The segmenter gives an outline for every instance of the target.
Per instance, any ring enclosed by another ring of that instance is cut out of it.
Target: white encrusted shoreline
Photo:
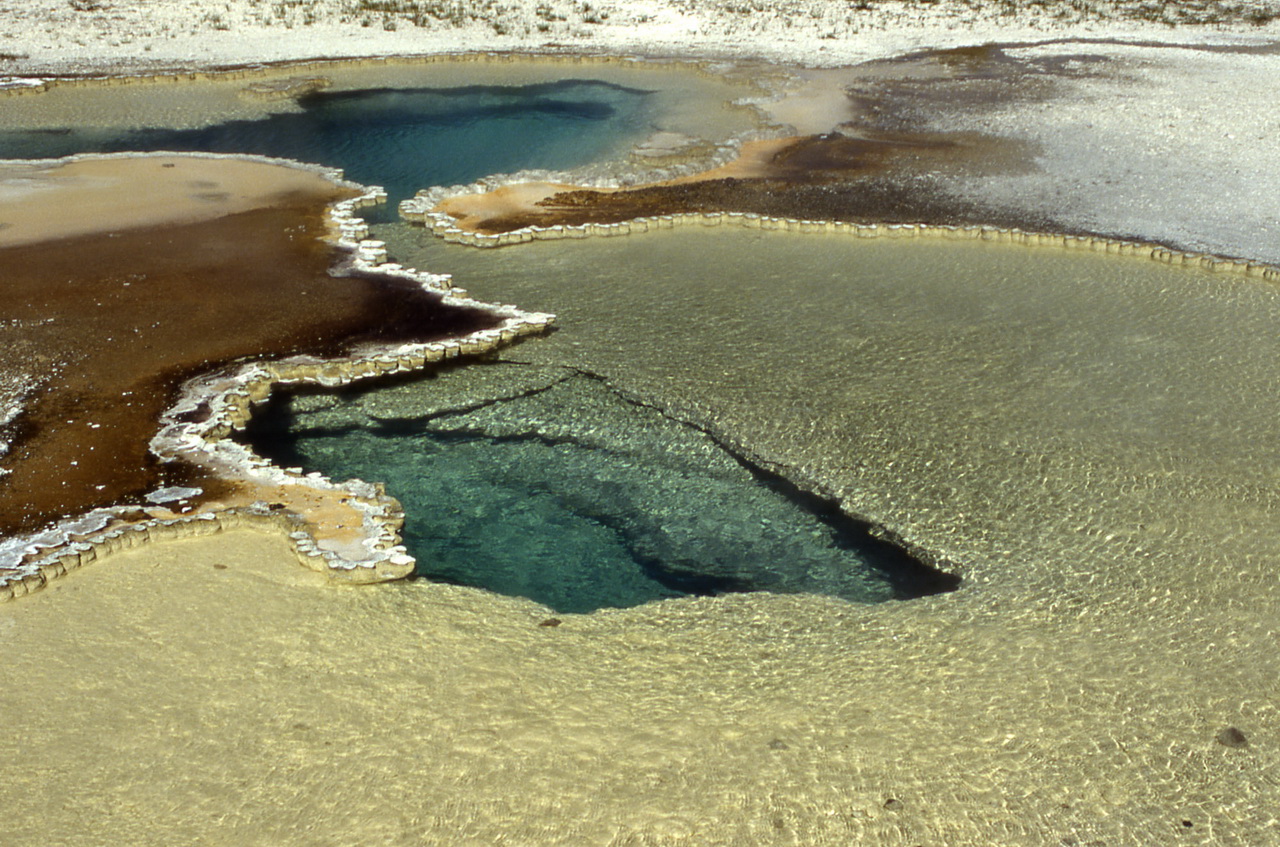
[[[498,327],[445,341],[366,348],[342,360],[299,355],[278,361],[245,364],[232,372],[195,377],[182,387],[179,399],[162,417],[150,451],[164,462],[183,461],[228,481],[278,489],[300,488],[334,501],[359,514],[358,541],[331,539],[315,532],[305,516],[258,499],[233,508],[205,509],[162,519],[136,520],[137,506],[101,508],[41,531],[0,540],[0,601],[37,591],[57,577],[119,549],[136,546],[148,540],[208,533],[251,524],[286,532],[300,562],[339,581],[359,583],[395,580],[412,574],[414,563],[399,540],[404,512],[381,485],[354,480],[338,484],[317,473],[278,468],[229,437],[248,422],[253,405],[265,401],[277,386],[318,385],[333,388],[362,379],[416,371],[442,360],[492,351],[525,335],[546,331],[555,315],[525,312],[513,306],[482,303],[453,288],[450,278],[388,262],[384,242],[368,239],[369,229],[356,210],[386,202],[385,190],[348,182],[338,168],[251,154],[155,153],[74,154],[48,163],[161,155],[232,159],[292,167],[318,174],[341,186],[365,191],[360,196],[335,203],[328,208],[330,235],[341,255],[334,262],[340,272],[372,273],[404,282],[440,296],[444,305],[486,310],[502,319]],[[349,65],[546,61],[571,65],[593,63],[632,65],[677,64],[699,74],[717,75],[702,62],[615,55],[537,55],[521,52],[471,52],[279,62],[213,70],[3,80],[0,97],[42,93],[54,88],[190,83],[205,80],[250,80],[281,71],[308,72]],[[613,166],[604,177],[585,167],[571,173],[575,181],[603,187],[620,185],[624,180],[651,181],[699,171],[731,160],[746,140],[784,130],[768,124],[757,107],[743,103],[757,115],[757,130],[713,142],[712,151],[683,164]],[[486,178],[475,186],[537,179],[551,172],[529,170]],[[209,413],[197,424],[179,418],[202,407]]]
[[[1169,264],[1196,265],[1213,271],[1238,273],[1280,281],[1280,268],[1266,263],[1215,254],[1178,250],[1158,243],[1110,238],[1106,236],[1040,232],[983,225],[944,225],[917,223],[862,223],[822,219],[801,219],[764,215],[748,212],[693,212],[639,217],[614,223],[558,224],[546,227],[532,225],[502,233],[479,233],[459,226],[454,216],[437,208],[445,199],[488,191],[506,185],[517,184],[516,178],[493,178],[472,184],[428,189],[399,204],[401,218],[423,226],[428,232],[447,242],[483,248],[493,248],[544,240],[579,239],[593,236],[612,237],[687,226],[712,227],[723,226],[802,233],[846,234],[858,237],[939,238],[954,240],[979,240],[1035,246],[1048,246],[1143,257]]]
[[[195,508],[188,514],[140,520],[132,516],[141,506],[127,505],[93,510],[45,530],[0,540],[0,602],[40,590],[52,580],[119,549],[126,549],[156,539],[208,534],[247,525],[285,532],[300,562],[339,581],[359,583],[400,579],[412,573],[414,562],[399,541],[404,512],[380,484],[353,480],[337,484],[318,473],[278,468],[229,436],[246,425],[255,404],[265,401],[276,387],[310,384],[335,387],[370,378],[419,370],[433,363],[465,355],[480,355],[550,327],[555,316],[470,300],[462,289],[453,289],[449,278],[387,262],[383,242],[367,239],[368,227],[355,211],[386,201],[382,188],[355,186],[336,169],[262,156],[213,155],[298,168],[324,175],[340,186],[364,189],[360,196],[332,204],[328,210],[330,236],[340,255],[335,263],[345,271],[394,278],[440,296],[444,305],[487,311],[502,320],[496,327],[441,341],[387,345],[366,345],[349,356],[335,359],[301,355],[270,362],[247,363],[230,371],[199,376],[184,383],[177,402],[164,413],[150,449],[163,462],[183,461],[238,485],[265,488],[301,489],[359,514],[355,540],[325,537],[308,520],[308,516],[261,499],[230,508]],[[124,154],[111,156],[122,159],[175,153]],[[200,409],[207,413],[197,422],[182,420]],[[57,161],[63,162],[102,156],[80,155]],[[207,158],[210,154],[178,154]]]
[[[6,97],[43,94],[53,89],[183,85],[205,82],[245,81],[239,93],[246,100],[263,101],[294,99],[313,90],[328,88],[331,81],[323,75],[353,68],[482,64],[515,65],[532,62],[542,65],[616,67],[626,69],[672,68],[713,79],[724,79],[725,63],[696,58],[651,57],[639,54],[566,54],[527,50],[500,51],[470,50],[455,52],[261,62],[238,67],[149,73],[95,73],[83,76],[55,76],[25,79],[0,77],[0,103]],[[584,187],[611,188],[677,178],[716,168],[735,159],[745,142],[794,134],[794,129],[771,120],[762,105],[782,94],[759,78],[751,83],[759,94],[723,104],[725,109],[741,109],[751,114],[755,127],[728,137],[692,139],[702,143],[692,155],[675,154],[650,161],[631,159],[589,163],[566,172],[532,169],[487,175],[471,185],[477,191],[505,184],[553,179],[569,180]],[[284,79],[278,77],[283,72],[295,75]]]

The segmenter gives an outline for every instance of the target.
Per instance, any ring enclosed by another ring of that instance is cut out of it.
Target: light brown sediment
[[[442,200],[437,209],[456,219],[459,229],[473,231],[483,228],[484,221],[495,215],[508,215],[528,212],[537,208],[537,203],[561,192],[573,190],[577,187],[565,183],[547,182],[522,182],[500,186],[491,191],[480,194],[459,195]]]
[[[243,97],[265,101],[295,99],[330,87],[332,83],[327,77],[319,76],[292,77],[282,80],[271,80],[253,83],[241,89],[240,93]]]
[[[287,96],[298,96],[327,86],[328,74],[345,70],[385,67],[389,68],[440,65],[481,65],[496,66],[532,63],[553,67],[612,67],[646,69],[677,69],[709,79],[722,80],[734,69],[724,63],[691,57],[660,57],[600,52],[596,54],[567,54],[550,51],[516,50],[512,51],[475,51],[276,61],[237,66],[154,73],[87,74],[79,76],[54,76],[25,80],[22,85],[0,86],[0,98],[34,96],[59,89],[187,85],[192,83],[250,81],[240,91],[246,98],[269,101],[282,91]],[[735,74],[737,83],[753,86],[779,69]],[[745,105],[724,104],[725,108],[739,108],[750,113],[755,107]]]
[[[583,190],[583,186],[559,182],[521,180],[499,185],[485,192],[456,194],[442,198],[433,210],[444,213],[455,219],[458,230],[494,235],[487,225],[492,220],[520,216],[536,215],[544,211],[543,204],[564,193]],[[746,179],[764,177],[771,169],[770,160],[775,154],[799,140],[793,136],[744,141],[732,159],[707,170],[683,175],[655,183],[662,186],[678,185],[718,179]],[[412,215],[423,208],[436,189],[426,189],[419,197],[407,202]],[[603,193],[617,192],[619,188],[603,186],[591,190]]]
[[[164,155],[143,157],[127,155],[78,156],[52,161],[0,161],[0,231],[0,248],[107,232],[119,232],[163,224],[189,224],[235,214],[275,203],[295,192],[315,192],[332,184],[324,169],[303,167],[264,169],[262,159],[208,155]]]
[[[758,137],[740,137],[725,145],[710,168],[658,175],[644,183],[591,180],[568,190],[552,191],[572,178],[565,175],[515,175],[490,177],[469,186],[432,187],[401,203],[402,216],[415,221],[427,214],[450,214],[456,227],[489,236],[534,227],[619,223],[640,217],[670,214],[736,212],[786,218],[810,217],[855,222],[913,223],[918,221],[1025,227],[1026,220],[995,208],[978,206],[964,199],[911,188],[912,182],[937,171],[991,166],[991,161],[1014,171],[1026,166],[1032,152],[1020,142],[972,133],[888,132],[873,129],[857,130],[846,124],[842,130],[815,135],[795,135],[781,126]],[[762,108],[770,119],[790,94],[782,94],[780,100]]]
[[[774,159],[781,152],[800,141],[802,136],[787,136],[756,139],[743,142],[734,158],[705,171],[681,176],[659,182],[658,185],[679,185],[719,179],[751,179],[767,176],[775,170]]]

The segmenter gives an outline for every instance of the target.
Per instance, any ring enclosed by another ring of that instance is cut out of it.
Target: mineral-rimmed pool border
[[[526,335],[544,332],[556,316],[472,300],[445,275],[427,273],[386,261],[385,243],[368,238],[368,226],[354,211],[386,201],[385,190],[348,183],[339,169],[253,154],[179,153],[157,151],[145,153],[77,154],[50,161],[174,155],[248,160],[309,170],[365,194],[329,206],[330,235],[339,251],[336,267],[400,279],[440,295],[445,305],[484,310],[502,319],[498,327],[439,342],[363,348],[359,354],[337,360],[306,356],[243,365],[231,373],[203,375],[182,385],[179,401],[162,416],[150,449],[164,462],[182,460],[232,482],[254,480],[278,486],[302,486],[341,500],[361,513],[364,550],[354,557],[329,547],[307,527],[306,518],[262,501],[232,509],[198,510],[170,518],[143,520],[128,516],[141,506],[104,507],[63,521],[50,529],[0,540],[0,602],[40,590],[52,580],[115,551],[158,539],[207,534],[245,525],[286,532],[301,563],[344,582],[361,583],[400,579],[412,573],[414,561],[399,542],[404,512],[382,486],[355,480],[339,485],[318,474],[276,467],[229,437],[245,426],[255,404],[265,401],[276,386],[319,385],[332,388],[365,379],[420,370],[439,360],[490,352]],[[285,72],[295,74],[368,66],[530,62],[570,66],[595,65],[638,68],[675,68],[713,79],[725,79],[723,61],[613,54],[468,51],[452,53],[284,61],[213,69],[36,78],[0,78],[0,97],[38,95],[58,87],[104,87],[265,79]],[[661,168],[639,166],[626,169],[630,176],[647,181],[695,172],[729,161],[748,138],[784,131],[766,122],[753,101],[724,104],[752,112],[756,130],[714,142],[712,152],[687,163]],[[202,406],[210,413],[201,423],[185,423],[178,416]],[[241,93],[251,100],[278,99],[250,84]],[[500,176],[503,180],[522,181],[543,176],[542,170]],[[289,94],[305,93],[318,85],[291,87]],[[576,180],[614,186],[616,179]],[[765,94],[757,81],[751,86]]]
[[[1280,266],[1214,254],[1180,250],[1156,243],[1099,236],[1040,232],[980,225],[963,226],[916,223],[864,223],[819,219],[801,219],[769,216],[748,212],[696,212],[640,217],[614,223],[558,224],[547,227],[529,226],[497,234],[480,233],[458,227],[455,217],[436,208],[445,199],[492,190],[502,183],[486,182],[426,190],[400,204],[399,210],[403,219],[423,225],[433,235],[447,242],[483,248],[492,248],[543,240],[556,240],[596,236],[611,237],[689,226],[713,227],[722,226],[816,234],[839,234],[864,238],[938,238],[948,240],[976,240],[1032,246],[1042,246],[1134,256],[1172,264],[1197,266],[1216,272],[1233,272],[1280,282]]]
[[[535,51],[465,52],[296,60],[219,68],[145,73],[98,74],[78,77],[58,76],[43,78],[0,78],[0,97],[42,94],[55,88],[82,88],[145,85],[182,85],[190,83],[265,80],[283,73],[311,75],[307,78],[283,79],[284,93],[268,83],[250,83],[238,92],[247,99],[262,102],[293,98],[328,87],[324,71],[377,66],[418,66],[491,63],[512,65],[526,63],[571,66],[595,65],[638,69],[676,69],[709,79],[727,81],[734,62],[673,56],[659,57],[606,53],[547,53]],[[727,138],[707,139],[711,148],[684,161],[656,163],[615,161],[608,177],[596,177],[570,172],[528,169],[516,173],[489,175],[481,184],[494,185],[553,179],[593,188],[617,188],[622,182],[645,183],[688,176],[729,163],[738,156],[744,142],[790,135],[793,128],[773,123],[759,106],[779,93],[758,76],[751,76],[742,84],[755,90],[760,96],[722,103],[723,108],[744,110],[751,115],[754,128]],[[770,66],[779,73],[789,74],[787,67]],[[243,158],[264,158],[246,154]]]
[[[405,279],[439,295],[450,305],[488,310],[504,319],[499,327],[444,341],[371,348],[339,360],[297,355],[280,361],[246,364],[232,372],[197,377],[184,385],[180,399],[163,417],[151,450],[164,461],[183,460],[230,480],[255,480],[281,486],[305,486],[327,497],[340,497],[362,513],[364,556],[352,557],[326,546],[325,539],[308,530],[305,516],[273,509],[267,502],[164,520],[125,521],[116,510],[100,510],[69,523],[61,537],[36,537],[20,566],[0,577],[0,601],[36,591],[55,578],[115,551],[155,539],[208,534],[246,525],[286,532],[300,563],[342,582],[361,583],[395,580],[411,573],[415,563],[400,543],[399,530],[405,518],[398,502],[378,483],[335,483],[318,473],[278,468],[229,436],[245,427],[255,405],[265,401],[278,386],[319,385],[333,388],[369,378],[416,371],[438,361],[495,350],[525,335],[542,332],[554,322],[554,315],[524,312],[513,306],[485,304],[466,297],[464,290],[451,288],[451,278],[387,263],[384,243],[369,239],[367,226],[354,210],[381,202],[386,194],[374,187],[361,196],[331,205],[329,218],[352,269]],[[445,213],[427,212],[421,218],[429,231],[446,240],[479,247],[495,247],[540,240],[622,235],[687,226],[734,226],[805,233],[835,233],[864,238],[938,238],[1078,249],[1144,258],[1275,281],[1280,280],[1280,268],[1266,264],[1173,249],[1156,244],[1099,237],[1030,232],[992,227],[909,224],[871,224],[769,217],[748,213],[694,213],[642,218],[620,223],[526,228],[493,236],[462,231]],[[210,412],[198,423],[181,422],[180,416],[202,406]],[[76,532],[77,525],[96,520],[104,525],[90,532]]]
[[[247,160],[307,170],[364,193],[327,207],[329,238],[337,252],[335,272],[399,279],[440,297],[444,305],[487,311],[502,321],[495,327],[440,341],[386,345],[365,345],[344,358],[298,355],[275,361],[242,364],[232,370],[194,377],[181,387],[178,401],[162,415],[150,449],[163,462],[183,461],[236,485],[300,486],[324,499],[337,500],[361,514],[359,552],[353,556],[350,545],[336,545],[308,525],[307,517],[260,500],[236,508],[204,509],[164,518],[137,519],[138,504],[97,509],[39,532],[8,539],[0,553],[0,602],[38,591],[54,579],[114,552],[153,540],[214,533],[243,525],[286,532],[300,563],[341,582],[364,583],[400,579],[412,573],[414,561],[399,542],[404,516],[398,502],[379,484],[354,480],[338,485],[319,474],[278,468],[229,437],[246,425],[255,404],[265,401],[277,387],[311,384],[336,387],[371,378],[420,370],[435,362],[464,355],[479,355],[509,344],[523,336],[543,332],[554,323],[555,316],[471,300],[462,289],[453,289],[450,278],[387,262],[384,243],[368,239],[368,227],[355,210],[385,202],[384,190],[346,182],[339,170],[271,157],[186,153],[176,155]],[[60,162],[91,158],[139,158],[173,153],[68,156]],[[198,409],[208,412],[195,422],[182,419]]]
[[[359,481],[337,484],[319,474],[278,468],[229,436],[245,427],[255,405],[266,400],[277,386],[317,385],[336,387],[371,378],[420,370],[437,361],[496,350],[523,336],[546,331],[555,316],[474,301],[452,287],[450,278],[387,262],[384,242],[368,239],[368,227],[355,210],[386,201],[385,191],[349,184],[336,169],[262,156],[183,152],[196,157],[250,160],[319,172],[340,185],[365,190],[359,197],[329,205],[330,237],[341,254],[335,264],[352,271],[402,279],[439,295],[447,305],[486,310],[503,320],[500,326],[442,342],[366,347],[340,360],[305,356],[241,365],[233,371],[197,376],[182,387],[179,401],[163,415],[151,449],[164,462],[183,460],[227,480],[304,487],[327,498],[339,498],[362,514],[362,552],[355,557],[328,544],[308,527],[306,517],[261,501],[230,509],[205,510],[163,519],[136,520],[125,516],[138,506],[107,507],[65,521],[52,529],[8,541],[9,550],[0,552],[0,602],[34,592],[70,571],[113,552],[157,539],[208,534],[243,526],[286,532],[300,562],[341,582],[361,583],[399,579],[412,572],[414,562],[399,541],[404,512],[380,484]],[[1211,254],[1177,250],[1162,244],[1097,236],[1031,232],[1013,228],[902,223],[868,223],[776,217],[746,212],[700,212],[642,217],[620,222],[526,227],[501,234],[476,233],[458,227],[453,217],[435,209],[442,200],[550,174],[496,175],[468,185],[429,188],[400,204],[400,215],[445,241],[485,248],[556,239],[617,236],[688,226],[724,226],[803,233],[831,233],[863,238],[939,238],[1089,250],[1280,281],[1280,266]],[[721,76],[705,62],[611,56],[473,52],[467,53],[290,62],[215,70],[75,78],[59,77],[0,87],[0,97],[40,93],[56,86],[102,86],[262,78],[285,70],[293,72],[368,65],[539,61],[565,64],[676,65],[710,76]],[[175,153],[73,155],[59,161]],[[202,406],[209,413],[200,423],[185,422],[180,418]],[[719,159],[743,139],[733,139],[716,150]],[[594,187],[610,187],[611,180],[594,180]],[[17,561],[4,561],[17,546]]]

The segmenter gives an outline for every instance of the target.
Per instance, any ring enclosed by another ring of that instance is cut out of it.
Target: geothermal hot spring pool
[[[589,168],[674,125],[716,137],[744,126],[740,115],[674,107],[660,80],[579,78],[450,85],[452,80],[356,69],[335,88],[269,107],[235,100],[215,86],[185,99],[164,88],[128,96],[130,122],[100,103],[79,113],[56,99],[0,132],[0,158],[144,149],[259,153],[340,166],[355,179],[387,186],[393,204],[375,214],[375,233],[402,264],[448,273],[482,299],[559,313],[561,330],[483,361],[353,392],[280,394],[247,433],[256,449],[282,464],[383,482],[407,509],[405,541],[423,576],[531,598],[559,612],[586,612],[677,596],[756,590],[823,593],[862,603],[904,598],[955,588],[959,579],[924,565],[884,537],[948,539],[919,547],[936,566],[965,559],[967,543],[1013,521],[1025,524],[1039,554],[1061,555],[1120,511],[1155,509],[1142,497],[1100,497],[1098,486],[1177,495],[1254,473],[1260,445],[1241,437],[1274,421],[1269,327],[1278,310],[1271,289],[1257,281],[1126,257],[979,242],[697,228],[483,251],[438,242],[386,211],[419,188],[529,168]],[[704,80],[699,98],[724,98],[727,85]],[[1016,480],[1030,474],[1035,498]]]
[[[415,386],[436,404],[461,391],[461,405],[407,411],[389,420],[351,415],[352,403],[383,402],[382,395],[285,397],[252,428],[251,439],[259,452],[286,466],[296,465],[341,480],[355,477],[385,482],[406,509],[405,545],[418,561],[418,575],[531,598],[561,613],[630,606],[667,597],[755,590],[824,593],[859,602],[875,602],[949,589],[959,580],[928,568],[834,507],[725,449],[709,434],[617,393],[604,380],[563,368],[470,367]],[[391,222],[395,203],[425,186],[466,182],[496,172],[538,168],[561,170],[619,156],[654,131],[661,103],[657,92],[598,80],[580,79],[519,86],[383,88],[308,94],[293,110],[195,127],[39,127],[0,134],[0,157],[31,157],[134,150],[168,150],[263,154],[342,167],[349,177],[387,187],[390,201],[376,219]]]
[[[347,589],[295,564],[286,537],[241,529],[125,550],[0,609],[4,775],[18,803],[5,831],[17,843],[279,843],[300,834],[331,843],[742,844],[1262,844],[1274,841],[1280,536],[1279,294],[1271,281],[1133,256],[991,242],[701,226],[483,250],[445,243],[385,213],[372,228],[398,263],[450,274],[477,298],[558,314],[558,329],[475,359],[342,392],[286,392],[262,409],[247,437],[285,464],[384,481],[409,510],[406,534],[428,579]],[[331,107],[242,98],[246,81],[56,89],[4,101],[0,124],[45,156],[79,133],[119,147],[134,130],[213,136],[361,112],[361,89],[382,104],[408,97],[464,116],[453,137],[512,119],[550,132],[596,138],[578,161],[512,160],[429,177],[418,188],[517,167],[579,167],[597,175],[656,129],[718,140],[752,128],[742,112],[710,107],[751,93],[706,76],[609,65],[463,65],[329,69]],[[368,153],[329,135],[325,145],[358,155],[326,161],[374,183],[388,180],[356,169]],[[954,592],[906,562],[899,547],[965,579]],[[425,168],[448,152],[419,141]]]
[[[71,126],[13,130],[0,135],[0,158],[51,158],[86,152],[103,153],[156,150],[256,154],[341,167],[351,180],[383,186],[389,193],[383,216],[393,218],[397,203],[426,186],[467,182],[491,174],[534,168],[563,170],[614,156],[648,134],[655,93],[597,80],[568,80],[524,86],[472,86],[441,88],[391,88],[313,93],[298,99],[296,108],[216,123],[185,127],[129,126]]]

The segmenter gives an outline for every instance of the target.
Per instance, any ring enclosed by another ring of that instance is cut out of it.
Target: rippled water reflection
[[[842,496],[848,509],[888,523],[909,537],[963,562],[1026,560],[1026,578],[1095,570],[1140,554],[1215,562],[1225,514],[1246,507],[1278,512],[1271,469],[1280,457],[1275,362],[1280,360],[1280,297],[1269,283],[1133,258],[975,242],[888,240],[702,228],[483,251],[442,244],[400,224],[381,231],[401,261],[452,273],[478,296],[558,312],[562,328],[554,337],[509,351],[509,358],[586,368],[625,390],[711,428],[760,459],[785,465],[793,477]],[[1235,538],[1246,546],[1270,544],[1256,527]]]
[[[257,450],[285,464],[299,464],[337,479],[353,477],[383,481],[406,508],[405,544],[418,561],[418,575],[531,598],[559,612],[589,612],[604,607],[626,607],[669,597],[762,590],[777,593],[823,593],[858,602],[876,602],[945,590],[954,584],[822,504],[734,457],[704,433],[618,396],[601,381],[564,368],[471,364],[428,380],[371,392],[296,397],[257,419],[252,434]]]

